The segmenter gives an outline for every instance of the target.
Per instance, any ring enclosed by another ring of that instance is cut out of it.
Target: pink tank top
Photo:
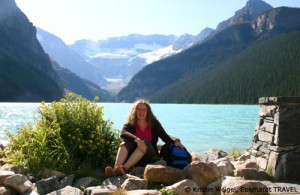
[[[145,139],[151,142],[152,142],[152,135],[151,130],[149,125],[147,125],[145,129],[144,130],[144,131],[141,130],[138,124],[136,127],[135,135],[142,140],[146,140]]]

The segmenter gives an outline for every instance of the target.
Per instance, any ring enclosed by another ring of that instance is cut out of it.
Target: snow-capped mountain
[[[86,40],[80,40],[69,46],[69,47],[85,59],[88,63],[92,64],[96,67],[107,82],[101,87],[109,91],[116,93],[127,85],[127,84],[134,75],[145,66],[161,59],[178,53],[191,46],[195,43],[204,39],[211,34],[207,32],[213,32],[212,28],[209,30],[205,29],[205,34],[202,33],[202,36],[196,35],[197,36],[187,34],[177,37],[173,35],[147,35],[131,34],[127,36],[109,38],[105,40],[96,41]]]

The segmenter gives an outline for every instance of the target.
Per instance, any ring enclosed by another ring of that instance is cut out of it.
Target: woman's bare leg
[[[124,165],[123,165],[126,169],[127,170],[131,168],[133,166],[143,157],[145,153],[140,151],[137,147]]]
[[[119,147],[117,154],[115,163],[115,167],[122,165],[123,165],[123,164],[127,158],[128,154],[128,151],[124,145],[123,145]]]

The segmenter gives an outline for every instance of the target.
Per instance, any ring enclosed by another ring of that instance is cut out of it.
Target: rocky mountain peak
[[[264,12],[273,8],[272,6],[268,4],[261,0],[250,0],[245,4],[247,5],[243,8],[239,10],[235,13],[235,15],[240,16],[242,16],[246,14],[250,15],[254,19]]]
[[[217,27],[217,31],[220,31],[226,28],[235,24],[252,21],[253,20],[263,13],[273,8],[272,6],[268,4],[261,0],[249,0],[244,7],[239,10],[236,11],[233,17],[230,18],[220,23],[219,24]]]

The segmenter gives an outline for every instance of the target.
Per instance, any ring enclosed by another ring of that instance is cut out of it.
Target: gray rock
[[[230,177],[226,177],[226,178],[222,183],[221,190],[222,188],[222,195],[234,195],[232,194],[247,195],[254,194],[258,193],[262,195],[267,195],[269,191],[269,188],[261,182],[253,180],[245,180],[240,178]]]
[[[132,191],[128,191],[127,190],[126,195],[161,195],[161,193],[157,190],[133,190]]]
[[[0,185],[3,185],[3,181],[6,180],[4,179],[15,174],[15,172],[11,171],[7,171],[3,170],[5,171],[0,171]]]
[[[134,167],[130,173],[130,174],[138,177],[143,178],[145,167],[143,167],[137,166],[139,167]]]
[[[223,178],[222,180],[221,178],[213,182],[206,186],[208,187],[204,188],[206,189],[205,195],[220,195],[220,190],[217,189],[221,189],[222,184],[223,180]]]
[[[117,186],[111,185],[99,185],[101,186],[91,187],[86,188],[85,193],[91,195],[98,195],[102,194],[100,195],[118,194],[122,194],[121,192],[124,192],[125,194],[125,191],[119,191],[120,193],[116,193],[118,192],[118,190]],[[120,190],[120,188],[118,189]]]
[[[9,164],[3,164],[5,165],[1,166],[0,170],[12,171],[17,174],[19,174],[26,175],[29,171],[30,170],[26,167],[22,166],[17,166]]]
[[[124,176],[116,176],[110,177],[103,181],[102,184],[103,185],[110,185],[119,186],[119,187],[123,184],[126,179],[131,178],[139,179],[140,178],[132,175],[126,174],[122,175]]]
[[[69,175],[65,177],[61,180],[60,180],[59,184],[60,183],[61,188],[63,188],[67,186],[72,186],[73,184],[73,183],[75,176],[74,174],[70,175]]]
[[[54,176],[52,177],[38,181],[35,186],[36,186],[37,192],[40,194],[47,194],[49,193],[60,189],[60,185],[58,180],[57,177]]]
[[[202,160],[202,161],[207,162],[205,163],[211,162],[216,160],[227,156],[227,153],[219,149],[213,149],[208,151],[203,155]]]
[[[143,189],[147,189],[148,185],[148,181],[144,179],[131,179],[129,178],[124,181],[124,182],[121,186],[122,189],[125,190],[132,190]]]
[[[8,187],[9,187],[21,194],[25,194],[25,192],[32,191],[32,188],[33,184],[23,175],[19,174],[15,174],[15,175],[10,176],[4,179],[3,184]]]
[[[44,169],[42,173],[42,176],[46,178],[54,176],[59,179],[61,179],[65,177],[66,176],[65,173],[63,173],[59,171],[48,169]]]
[[[7,187],[3,186],[1,187],[0,188],[0,194],[3,195],[17,195],[17,192]]]
[[[92,177],[83,177],[85,178],[81,178],[77,180],[74,184],[74,187],[79,188],[85,188],[91,185],[91,183],[95,181],[96,179]]]
[[[83,195],[83,193],[80,189],[69,186],[67,186],[63,188],[53,192],[46,194],[49,195]]]
[[[271,181],[273,179],[264,171],[260,171],[256,169],[252,168],[247,168],[243,169],[237,169],[234,171],[234,175],[239,177],[243,177],[247,180],[267,180]]]
[[[205,189],[201,190],[201,189],[194,181],[189,179],[185,179],[170,186],[167,186],[166,189],[168,192],[169,190],[171,195],[173,191],[175,194],[185,195],[202,195],[204,190]]]

